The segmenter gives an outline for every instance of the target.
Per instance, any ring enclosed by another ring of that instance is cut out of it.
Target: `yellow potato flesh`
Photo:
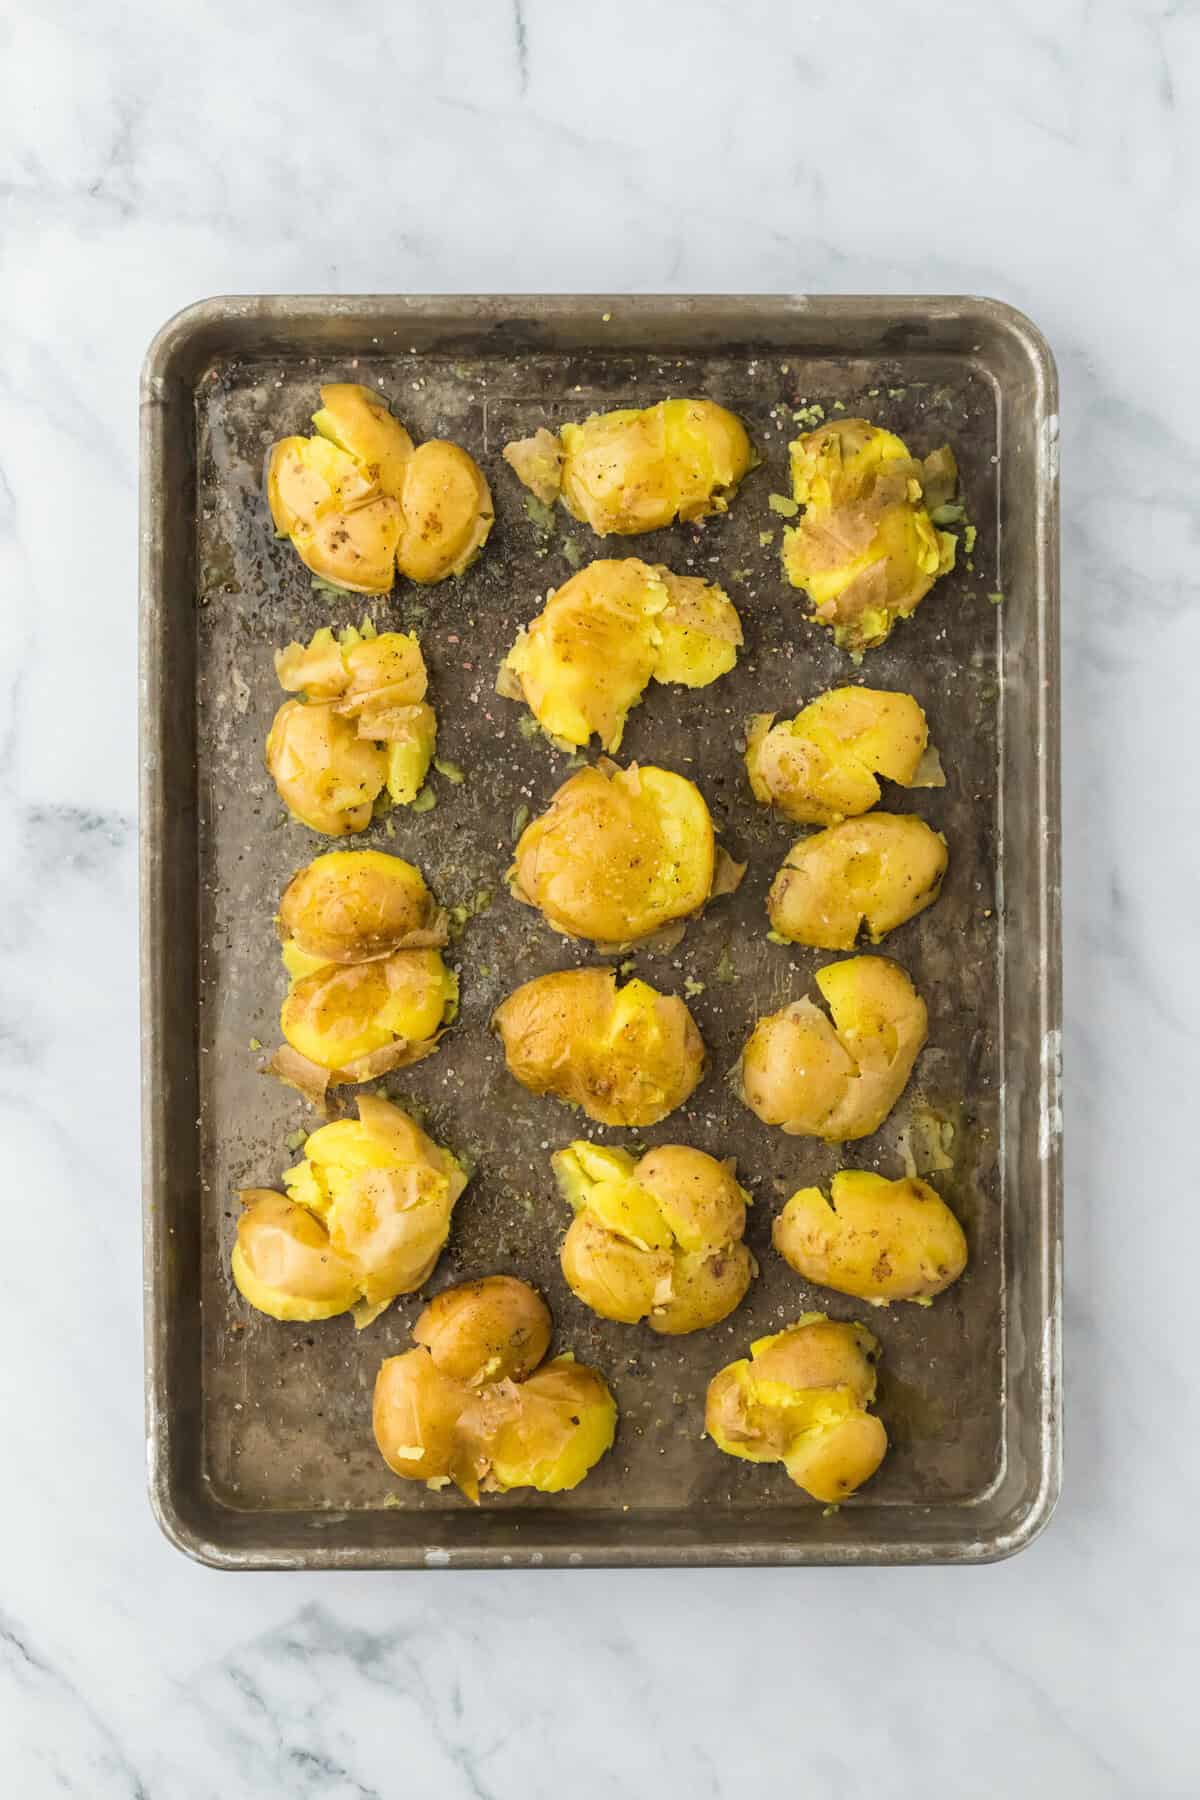
[[[317,857],[294,877],[281,899],[278,916],[281,935],[303,952],[329,962],[351,963],[398,949],[414,934],[433,930],[437,916],[437,907],[418,868],[402,859],[375,851],[331,851]]]
[[[880,800],[879,775],[904,787],[916,785],[929,736],[924,712],[911,695],[874,689],[847,687],[826,691],[792,719],[776,723],[773,714],[757,715],[751,725],[745,759],[754,798],[800,824],[829,825],[866,812]]]
[[[513,1277],[495,1276],[441,1293],[424,1311],[413,1330],[419,1348],[384,1362],[376,1378],[373,1411],[375,1438],[386,1463],[400,1476],[440,1485],[450,1478],[474,1501],[482,1488],[496,1492],[525,1486],[551,1493],[576,1486],[612,1444],[617,1416],[613,1397],[600,1374],[565,1355],[543,1364],[550,1334],[549,1314],[535,1291]]]
[[[686,520],[725,510],[751,464],[752,454],[745,428],[735,414],[708,400],[670,399],[644,409],[626,409],[589,417],[584,423],[564,425],[560,434],[562,457],[557,476],[566,509],[601,536],[611,533],[627,535],[659,529],[678,517]],[[510,458],[520,472],[519,460]]]
[[[576,1296],[602,1316],[630,1324],[646,1319],[654,1330],[671,1335],[704,1328],[727,1316],[741,1302],[753,1273],[753,1261],[743,1243],[746,1197],[728,1166],[689,1146],[660,1146],[636,1163],[626,1152],[600,1152],[580,1140],[551,1158],[560,1190],[577,1213],[560,1250],[563,1274]]]
[[[324,1069],[343,1070],[358,1060],[399,1041],[417,1045],[433,1038],[457,999],[457,983],[436,949],[400,950],[368,962],[349,965],[328,964],[294,982],[281,1008],[281,1029],[286,1040],[301,1055]]]
[[[947,863],[945,840],[916,816],[875,813],[832,826],[795,844],[774,881],[768,897],[768,911],[773,931],[792,942],[823,949],[853,949],[864,926],[873,944],[937,900]]]
[[[841,1171],[833,1177],[830,1200],[815,1186],[794,1193],[773,1223],[773,1243],[778,1252],[804,1279],[879,1305],[898,1300],[928,1301],[956,1280],[966,1266],[967,1246],[960,1224],[936,1190],[917,1178],[889,1180],[867,1171]]]
[[[703,1073],[704,1045],[689,1011],[679,998],[662,995],[637,978],[618,990],[612,970],[582,969],[539,976],[514,991],[495,1012],[493,1023],[502,1040],[509,1070],[531,1093],[547,1093],[581,1108],[592,1118],[604,1124],[642,1126],[658,1122],[688,1097]]]
[[[832,1014],[832,1021],[807,998],[758,1021],[743,1053],[740,1069],[741,1095],[760,1119],[794,1135],[811,1135],[832,1143],[867,1136],[879,1128],[902,1092],[926,1036],[927,1009],[903,970],[886,958],[863,956],[824,966],[815,978]]]
[[[316,436],[286,438],[271,448],[267,472],[268,501],[276,530],[290,538],[303,563],[324,580],[351,591],[372,594],[389,593],[397,572],[425,584],[462,572],[478,554],[493,524],[490,491],[479,467],[461,446],[433,440],[414,450],[410,436],[371,389],[341,382],[321,388],[322,407],[313,416]]]
[[[651,566],[635,558],[601,559],[583,568],[551,596],[541,614],[518,637],[501,670],[501,690],[511,697],[523,697],[540,724],[554,738],[575,746],[586,744],[594,732],[609,752],[618,749],[629,710],[640,700],[650,678],[702,687],[733,667],[742,638],[737,612],[724,592],[694,578],[678,578],[662,566]]]
[[[284,1174],[286,1195],[268,1189],[245,1192],[232,1266],[235,1284],[252,1305],[278,1319],[315,1320],[353,1309],[360,1324],[368,1322],[399,1293],[409,1292],[429,1276],[448,1235],[452,1209],[467,1180],[455,1158],[431,1140],[401,1110],[376,1097],[362,1100],[359,1120],[342,1119],[313,1133],[306,1141],[303,1160]]]
[[[710,894],[715,866],[715,841],[710,813],[699,790],[690,781],[663,769],[635,766],[625,771],[612,767],[583,769],[559,788],[547,812],[527,826],[517,845],[513,874],[513,894],[540,909],[551,925],[569,935],[606,943],[634,942],[700,910]]]
[[[798,524],[784,532],[782,559],[789,582],[807,591],[817,619],[832,627],[837,643],[855,652],[885,641],[897,619],[909,616],[939,576],[953,567],[956,539],[935,528],[922,498],[926,472],[899,437],[859,419],[836,420],[802,436],[790,446],[794,497],[807,508]]]
[[[816,1499],[829,1504],[838,1504],[874,1473],[886,1454],[887,1436],[881,1421],[866,1410],[875,1395],[873,1360],[879,1346],[862,1325],[837,1323],[810,1313],[788,1329],[751,1345],[751,1357],[728,1365],[713,1378],[707,1393],[705,1427],[716,1446],[727,1454],[753,1462],[782,1462],[792,1480]]]

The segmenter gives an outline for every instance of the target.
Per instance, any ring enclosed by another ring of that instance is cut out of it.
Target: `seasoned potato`
[[[384,791],[395,804],[407,804],[417,797],[436,745],[436,716],[424,698],[428,686],[424,661],[415,634],[377,633],[368,619],[360,628],[318,629],[307,647],[295,642],[275,654],[280,685],[301,698],[285,701],[275,716],[266,744],[266,762],[285,806],[301,822],[331,837],[366,830],[379,797]]]
[[[564,1354],[544,1364],[551,1328],[549,1313],[536,1291],[512,1277],[494,1276],[443,1292],[430,1303],[413,1328],[418,1348],[384,1361],[375,1380],[373,1419],[376,1442],[388,1466],[399,1475],[440,1487],[452,1480],[474,1502],[482,1491],[503,1491],[524,1486],[551,1493],[575,1487],[613,1443],[617,1414],[613,1397],[599,1373]]]
[[[902,1092],[927,1034],[927,1008],[904,971],[889,959],[866,955],[827,965],[816,973],[816,983],[832,1014],[832,1021],[807,997],[757,1021],[735,1074],[743,1100],[764,1123],[781,1126],[785,1133],[838,1142],[868,1136],[880,1127]]]
[[[371,1322],[398,1294],[411,1292],[428,1278],[448,1237],[452,1210],[468,1179],[454,1156],[427,1136],[406,1113],[383,1099],[365,1096],[359,1100],[359,1120],[341,1119],[319,1129],[307,1138],[302,1161],[283,1175],[286,1196],[271,1190],[245,1190],[232,1263],[233,1280],[245,1298],[258,1309],[282,1320],[317,1320],[352,1310],[359,1328]]]
[[[559,743],[576,747],[586,744],[594,732],[610,753],[619,747],[629,710],[637,704],[651,678],[693,687],[707,685],[734,667],[742,637],[740,619],[726,593],[696,577],[677,577],[663,566],[652,566],[634,558],[597,560],[581,569],[550,596],[543,611],[520,633],[500,669],[496,690],[505,698],[525,701],[544,730]]]
[[[885,641],[897,619],[909,616],[939,576],[953,569],[957,539],[936,527],[933,517],[952,497],[957,481],[956,464],[947,447],[918,462],[898,436],[860,419],[838,419],[802,436],[790,445],[793,494],[806,510],[796,525],[784,531],[782,551],[783,568],[791,585],[804,589],[813,603],[814,617],[832,628],[836,643],[855,653]]]
[[[906,788],[943,786],[945,778],[936,751],[929,748],[926,715],[912,695],[851,686],[827,690],[792,719],[775,723],[775,714],[756,714],[750,724],[745,760],[753,795],[761,804],[773,806],[785,817],[802,824],[829,825],[866,812],[880,800],[879,775]]]
[[[829,1199],[816,1187],[801,1189],[791,1197],[774,1221],[772,1237],[776,1250],[805,1279],[881,1306],[903,1299],[927,1304],[960,1276],[967,1262],[966,1239],[956,1217],[934,1188],[916,1178],[889,1180],[868,1171],[844,1170],[833,1175]]]
[[[576,1214],[560,1250],[563,1274],[576,1296],[602,1316],[633,1324],[645,1318],[656,1332],[675,1335],[711,1326],[730,1314],[742,1300],[755,1270],[753,1258],[742,1241],[748,1197],[737,1183],[731,1166],[686,1146],[660,1146],[636,1160],[625,1150],[603,1149],[580,1139],[551,1158],[560,1190]]]
[[[501,1037],[509,1070],[521,1084],[537,1095],[546,1093],[578,1107],[599,1123],[643,1127],[657,1122],[685,1101],[699,1081],[704,1067],[704,1046],[689,1010],[680,998],[663,995],[636,977],[619,990],[612,970],[592,968],[549,973],[519,986],[497,1009],[492,1022]]]
[[[493,515],[490,492],[483,474],[468,453],[455,444],[432,439],[415,450],[410,436],[372,389],[340,382],[321,387],[322,408],[313,415],[314,437],[292,436],[274,444],[267,459],[267,498],[277,533],[288,536],[304,564],[324,581],[354,592],[383,595],[391,590],[397,573],[426,585],[462,572],[477,557],[490,531]]]
[[[752,1462],[783,1462],[790,1479],[820,1502],[837,1505],[876,1472],[887,1450],[887,1434],[881,1421],[867,1410],[875,1397],[876,1379],[873,1365],[879,1350],[876,1338],[861,1324],[835,1322],[818,1313],[809,1313],[783,1331],[752,1343],[750,1357],[725,1366],[709,1383],[704,1427],[720,1451]]]
[[[691,520],[725,510],[755,459],[744,425],[737,416],[708,399],[669,399],[643,409],[626,409],[590,416],[581,424],[566,424],[556,437],[543,427],[534,437],[509,444],[502,454],[519,478],[546,505],[560,498],[571,515],[600,535],[629,535],[660,529],[676,519]]]
[[[916,816],[877,812],[827,828],[794,844],[773,883],[767,901],[772,930],[789,941],[823,949],[853,949],[864,926],[872,944],[937,900],[948,859],[944,838]]]
[[[278,918],[284,964],[292,981],[280,1012],[285,1046],[272,1060],[272,1070],[320,1105],[328,1086],[360,1082],[424,1058],[436,1049],[441,1030],[457,1012],[457,978],[444,964],[438,947],[446,942],[446,923],[417,868],[401,859],[375,851],[334,851],[317,858],[293,878],[281,901]]]
[[[624,771],[604,760],[571,776],[557,791],[547,811],[529,824],[519,840],[509,878],[510,891],[516,899],[540,909],[550,925],[566,935],[611,944],[638,942],[698,912],[716,892],[729,892],[739,882],[744,868],[717,851],[711,817],[700,790],[690,781],[665,769],[634,765]]]

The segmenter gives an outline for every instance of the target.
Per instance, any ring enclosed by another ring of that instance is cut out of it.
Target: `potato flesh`
[[[775,1248],[803,1278],[880,1306],[899,1300],[929,1301],[956,1280],[966,1266],[967,1246],[960,1224],[935,1189],[917,1178],[889,1180],[867,1171],[842,1171],[834,1175],[829,1199],[815,1186],[795,1192],[774,1221],[772,1237]]]
[[[741,1096],[760,1119],[793,1135],[809,1135],[834,1143],[867,1136],[878,1129],[899,1098],[926,1037],[927,1008],[903,970],[887,958],[864,955],[824,966],[815,977],[833,1020],[806,998],[758,1021],[743,1052],[740,1067]]]
[[[832,628],[836,643],[856,653],[885,641],[897,619],[910,616],[936,579],[954,566],[956,538],[935,528],[925,503],[926,489],[950,473],[952,491],[955,465],[947,449],[922,463],[915,460],[900,437],[860,419],[838,419],[804,435],[790,445],[794,498],[807,509],[798,524],[784,531],[782,559],[787,579],[811,598],[816,619]]]
[[[832,826],[795,843],[774,881],[768,897],[768,912],[774,931],[791,942],[824,949],[853,949],[864,926],[872,944],[937,900],[948,861],[945,840],[917,816],[875,813]]]
[[[745,759],[754,798],[798,823],[826,826],[869,811],[880,799],[879,776],[906,787],[935,784],[922,779],[922,766],[929,739],[925,714],[912,695],[881,690],[846,687],[826,691],[793,718],[775,723],[775,714],[758,714],[751,723]]]
[[[752,1344],[750,1357],[725,1366],[710,1382],[706,1402],[705,1431],[725,1454],[756,1462],[782,1462],[794,1483],[825,1504],[839,1504],[875,1472],[887,1450],[887,1435],[881,1421],[867,1410],[875,1396],[874,1360],[879,1344],[862,1325],[836,1323],[819,1314],[808,1314],[781,1332]]]
[[[398,1108],[376,1097],[362,1099],[359,1120],[342,1119],[315,1132],[306,1141],[303,1160],[284,1174],[285,1195],[269,1189],[246,1191],[231,1265],[236,1286],[251,1305],[277,1319],[313,1321],[354,1309],[358,1323],[367,1323],[398,1294],[411,1291],[429,1277],[448,1235],[453,1207],[467,1180],[459,1164]]]
[[[356,965],[328,964],[292,984],[281,1008],[281,1027],[285,1040],[307,1060],[331,1071],[347,1070],[358,1060],[399,1042],[420,1046],[434,1038],[457,998],[457,983],[436,949],[399,950],[387,956]]]
[[[688,1146],[662,1146],[635,1160],[625,1151],[598,1152],[583,1139],[551,1158],[560,1190],[576,1213],[561,1248],[561,1268],[573,1293],[600,1315],[626,1324],[645,1320],[659,1333],[680,1334],[709,1327],[730,1314],[744,1297],[755,1267],[743,1239],[747,1198],[728,1165]]]
[[[314,859],[292,879],[282,897],[277,918],[281,935],[302,951],[325,962],[351,963],[386,954],[418,940],[437,941],[438,909],[418,868],[400,858],[376,851],[330,851]]]
[[[610,753],[619,747],[628,713],[640,700],[650,679],[705,686],[733,667],[742,638],[737,612],[722,590],[633,558],[601,559],[587,565],[552,594],[542,612],[518,636],[501,669],[500,690],[510,697],[523,697],[540,724],[555,739],[576,747],[587,743],[594,732]]]
[[[321,387],[322,406],[313,417],[316,436],[287,438],[274,445],[267,461],[267,495],[275,530],[289,537],[302,562],[321,578],[355,593],[384,594],[391,590],[397,573],[422,584],[436,583],[467,568],[485,543],[494,519],[490,491],[478,464],[458,445],[434,439],[415,449],[407,431],[369,388],[343,383]]]
[[[551,926],[567,935],[605,943],[635,942],[702,909],[712,889],[716,842],[708,808],[695,784],[666,770],[635,765],[624,771],[610,765],[580,770],[557,791],[548,810],[525,829],[517,845],[511,883],[514,896],[540,909]]]
[[[388,1466],[403,1478],[455,1483],[476,1502],[481,1492],[527,1487],[553,1493],[576,1486],[612,1444],[617,1416],[613,1397],[600,1374],[564,1355],[543,1363],[550,1336],[549,1314],[537,1292],[513,1277],[494,1276],[443,1292],[425,1309],[413,1330],[418,1348],[383,1362],[375,1383],[373,1417],[376,1442]]]
[[[752,463],[752,450],[743,424],[737,416],[710,400],[675,398],[641,409],[621,409],[564,426],[557,439],[543,429],[533,438],[508,445],[503,454],[518,476],[545,504],[559,492],[569,512],[599,535],[629,535],[660,529],[677,518],[688,520],[725,510]]]
[[[579,1107],[601,1124],[643,1126],[658,1122],[687,1099],[703,1073],[704,1046],[689,1010],[679,998],[663,995],[636,978],[618,990],[612,970],[583,968],[540,976],[516,989],[497,1009],[492,1023],[501,1037],[509,1070],[533,1094],[548,1094]]]

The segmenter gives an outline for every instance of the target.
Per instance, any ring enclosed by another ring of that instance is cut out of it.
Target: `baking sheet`
[[[1020,1547],[1047,1517],[1057,1485],[1057,790],[1052,364],[1028,324],[991,302],[732,300],[410,300],[209,302],[166,329],[146,366],[144,467],[145,893],[149,1409],[153,1496],[167,1531],[196,1556],[234,1566],[980,1559]],[[419,630],[439,719],[439,752],[467,772],[457,787],[431,773],[439,804],[421,816],[400,808],[353,842],[411,858],[445,905],[483,905],[454,946],[463,1010],[436,1057],[370,1086],[418,1110],[433,1134],[477,1163],[428,1292],[497,1269],[532,1279],[551,1303],[559,1347],[603,1368],[621,1407],[617,1446],[573,1494],[491,1496],[481,1510],[390,1475],[370,1435],[370,1395],[379,1360],[406,1347],[422,1298],[409,1296],[360,1335],[348,1320],[285,1326],[248,1309],[227,1275],[240,1186],[277,1184],[294,1130],[313,1123],[299,1096],[259,1074],[285,988],[272,919],[286,880],[330,842],[286,820],[261,758],[275,707],[274,647],[367,611],[379,625]],[[519,729],[525,710],[494,695],[497,663],[552,589],[594,554],[634,554],[722,582],[740,610],[747,641],[736,671],[704,691],[655,686],[631,716],[619,759],[659,762],[699,782],[727,849],[751,863],[740,892],[713,905],[672,952],[623,959],[658,987],[686,996],[710,1052],[707,1077],[683,1110],[643,1134],[602,1129],[514,1083],[487,1025],[493,1006],[522,979],[594,960],[505,894],[517,809],[540,810],[569,771],[567,756]],[[724,1080],[755,1017],[805,993],[827,954],[769,944],[763,897],[796,830],[753,806],[740,757],[748,714],[785,712],[846,679],[912,691],[924,706],[949,776],[944,791],[885,791],[888,809],[917,811],[948,837],[951,867],[939,902],[885,941],[929,1003],[929,1040],[903,1101],[877,1136],[841,1148],[787,1137],[758,1123]],[[275,437],[306,428],[323,380],[377,385],[416,438],[451,436],[481,460],[496,499],[496,525],[481,561],[461,580],[365,604],[317,592],[288,544],[275,540],[260,492],[263,455]],[[949,441],[978,536],[975,551],[857,671],[781,579],[771,493],[789,493],[786,447],[801,405],[839,406],[899,430],[918,456]],[[549,1152],[583,1132],[610,1144],[686,1142],[736,1160],[754,1201],[747,1233],[762,1273],[731,1320],[679,1340],[597,1319],[568,1292],[556,1260],[568,1216],[550,1175]],[[603,544],[559,509],[551,533],[538,526],[499,450],[540,424],[695,391],[740,412],[765,459],[724,518]],[[883,1343],[878,1407],[892,1439],[888,1460],[863,1493],[828,1517],[774,1469],[724,1458],[701,1435],[708,1377],[758,1337],[812,1307],[869,1322]],[[933,1177],[965,1225],[969,1270],[932,1308],[873,1309],[805,1284],[769,1249],[770,1219],[790,1193],[847,1165],[902,1173],[898,1139],[916,1104],[953,1121],[952,1170]]]

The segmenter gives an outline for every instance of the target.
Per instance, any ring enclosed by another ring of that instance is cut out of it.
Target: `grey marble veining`
[[[1197,1711],[1200,1461],[1193,1332],[1194,1125],[1200,1069],[1194,694],[1200,660],[1200,477],[1193,340],[1200,289],[1200,10],[1188,0],[1038,0],[939,7],[613,0],[589,9],[535,0],[454,5],[136,5],[43,0],[1,7],[0,556],[6,644],[0,663],[0,1085],[7,1249],[0,1321],[0,1790],[28,1800],[426,1797],[823,1794],[1157,1800],[1200,1793]],[[143,1496],[136,1079],[135,378],[148,337],[169,312],[213,291],[516,289],[987,291],[1022,305],[1051,337],[1063,376],[1068,1228],[1068,1427],[1066,1495],[1048,1534],[1015,1563],[973,1571],[237,1578],[189,1566],[158,1537]]]

